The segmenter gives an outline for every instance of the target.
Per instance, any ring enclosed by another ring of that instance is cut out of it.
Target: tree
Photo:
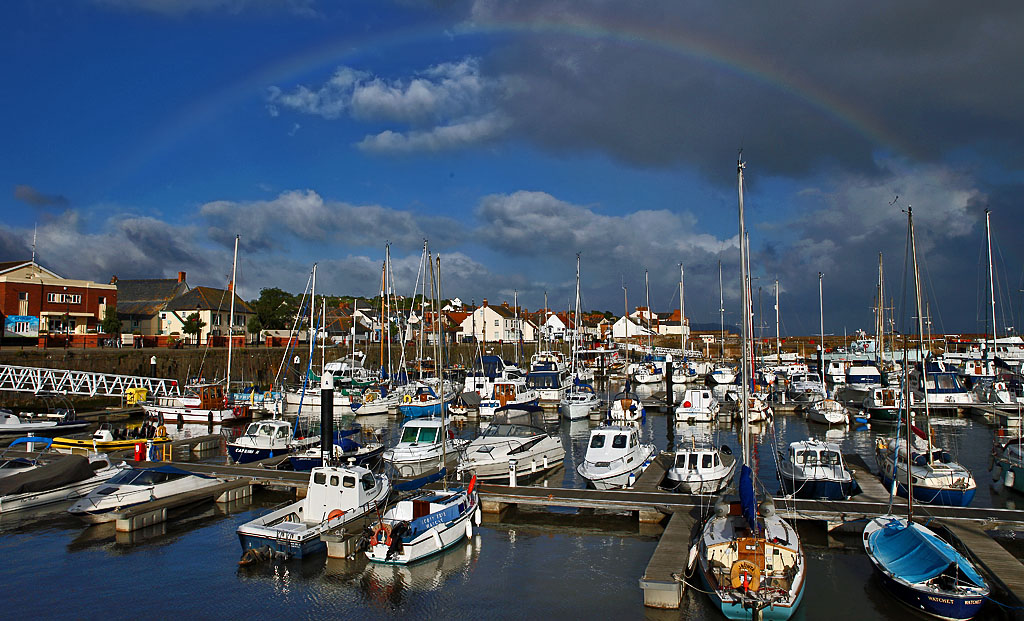
[[[250,318],[246,326],[247,330],[251,335],[255,335],[254,342],[258,343],[258,335],[263,329],[258,315]]]
[[[290,322],[297,309],[297,300],[295,296],[278,288],[263,288],[260,292],[260,297],[256,300],[251,301],[250,305],[254,310],[259,321],[260,329],[286,329],[290,327]]]
[[[188,315],[182,329],[185,334],[192,335],[195,340],[195,343],[198,347],[198,336],[206,323],[202,321],[197,312]]]
[[[107,307],[101,322],[101,327],[104,333],[115,335],[120,333],[122,323],[120,319],[117,317],[116,308],[112,307]]]

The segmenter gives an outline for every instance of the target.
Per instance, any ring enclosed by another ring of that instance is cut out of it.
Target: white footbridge
[[[181,394],[177,380],[171,379],[109,374],[81,371],[5,365],[0,365],[0,391],[39,393],[54,393],[70,395],[123,397],[128,389],[137,388],[145,388],[150,396],[175,396]]]

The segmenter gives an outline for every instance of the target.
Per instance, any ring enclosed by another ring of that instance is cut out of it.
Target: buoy
[[[1015,482],[1015,474],[1012,468],[1008,468],[1005,472],[1004,479],[1004,486],[1012,488]]]

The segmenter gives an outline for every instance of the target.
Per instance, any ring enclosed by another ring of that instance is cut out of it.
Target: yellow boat
[[[116,438],[113,430],[108,423],[104,424],[90,436],[84,437],[58,437],[53,439],[51,447],[60,452],[86,454],[94,451],[105,452],[110,451],[131,450],[138,444],[144,444],[151,440],[156,447],[169,443],[173,440],[167,436],[166,429],[162,426],[156,428],[154,437]]]

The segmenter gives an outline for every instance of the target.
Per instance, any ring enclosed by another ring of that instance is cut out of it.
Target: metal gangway
[[[0,365],[0,391],[29,392],[35,394],[44,393],[54,393],[70,395],[123,397],[128,389],[145,388],[150,396],[176,396],[181,394],[177,380],[172,379],[108,374],[82,371],[6,365]]]

